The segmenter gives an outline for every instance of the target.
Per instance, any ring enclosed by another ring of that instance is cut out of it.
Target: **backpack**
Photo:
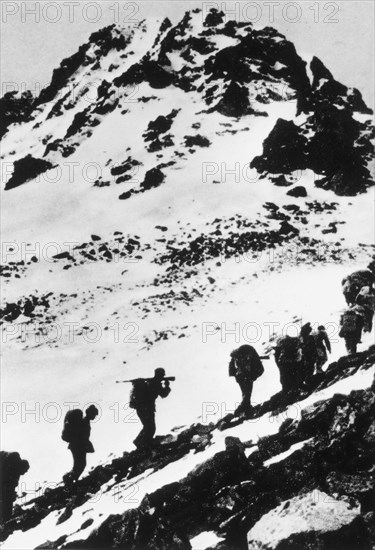
[[[64,421],[63,429],[61,437],[63,441],[70,443],[74,440],[79,432],[82,420],[83,420],[83,414],[82,410],[78,409],[74,409],[67,412],[65,416]]]
[[[362,288],[359,292],[356,298],[356,304],[364,307],[373,312],[375,311],[375,295],[370,288],[371,287],[365,286],[367,287],[362,287]]]
[[[342,326],[339,335],[344,336],[352,334],[359,330],[361,324],[361,320],[359,316],[353,310],[347,310],[342,316],[341,322]]]
[[[253,359],[252,370],[252,377],[254,381],[258,379],[264,372],[264,368],[262,362],[259,357],[257,358],[254,357]]]
[[[236,370],[235,359],[232,357],[229,364],[229,375],[230,377],[234,377],[236,374]]]
[[[138,408],[144,404],[146,400],[148,392],[148,385],[146,380],[142,379],[137,379],[132,382],[132,387],[129,400],[129,407],[134,409]]]
[[[251,380],[255,381],[258,378],[264,373],[264,368],[257,352],[251,345],[243,345],[231,353],[231,360],[229,366],[229,376],[235,376],[239,373],[243,374],[247,373]]]
[[[287,335],[280,339],[278,343],[278,347],[282,347],[277,361],[281,364],[289,362],[292,363],[297,363],[301,362],[302,358],[302,352],[301,343],[298,337],[292,337]]]

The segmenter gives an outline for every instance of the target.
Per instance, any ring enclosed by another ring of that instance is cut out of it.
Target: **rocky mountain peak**
[[[333,80],[333,76],[329,70],[325,66],[321,60],[315,56],[311,59],[310,68],[313,75],[312,87],[314,90],[318,88],[321,80]]]
[[[33,149],[40,149],[39,143],[45,146],[42,156],[54,166],[74,154],[82,142],[98,132],[102,122],[119,111],[124,118],[129,114],[128,96],[146,86],[159,91],[174,89],[190,95],[192,103],[203,101],[203,112],[208,122],[215,112],[240,123],[245,116],[269,116],[267,106],[294,101],[296,105],[295,117],[302,116],[304,122],[286,121],[282,128],[294,126],[294,133],[300,136],[290,148],[293,160],[284,157],[280,163],[276,158],[289,138],[278,123],[264,142],[265,149],[262,161],[257,158],[248,161],[263,177],[283,175],[288,166],[296,170],[316,170],[321,186],[341,194],[357,194],[372,184],[368,165],[372,161],[370,123],[356,119],[356,114],[371,114],[358,90],[350,89],[335,80],[332,74],[317,57],[313,57],[310,66],[313,77],[311,84],[306,69],[306,63],[298,54],[293,43],[271,26],[256,30],[249,22],[226,21],[223,13],[213,9],[203,18],[201,10],[187,11],[175,26],[168,18],[154,25],[142,20],[131,29],[111,25],[91,34],[90,39],[54,70],[50,84],[33,101],[26,95],[19,99],[12,95],[2,98],[3,109],[7,112],[6,125],[36,120],[32,130],[38,129],[38,137],[32,138],[29,153],[33,157]],[[60,125],[54,129],[48,121],[60,117]],[[172,145],[171,137],[167,137],[164,146]],[[176,161],[169,157],[163,159],[166,164]],[[23,103],[22,112],[13,113]],[[326,155],[321,159],[320,151],[328,151]],[[350,159],[345,165],[338,159]]]

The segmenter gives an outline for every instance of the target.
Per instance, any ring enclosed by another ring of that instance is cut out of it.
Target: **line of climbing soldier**
[[[362,332],[371,332],[373,323],[373,319],[375,308],[375,294],[374,290],[375,276],[375,259],[368,264],[367,269],[357,271],[346,277],[342,281],[342,289],[346,302],[349,307],[345,310],[340,320],[341,329],[339,335],[344,338],[346,347],[348,354],[356,353],[357,345],[361,342]]]
[[[301,329],[299,337],[282,336],[277,341],[274,350],[275,361],[280,371],[280,381],[284,392],[301,389],[307,386],[314,373],[321,373],[323,365],[328,361],[328,353],[331,353],[331,345],[324,326],[320,325],[317,331],[313,331],[310,323],[306,323]],[[348,307],[340,317],[340,327],[339,336],[344,339],[346,348],[349,355],[357,352],[357,345],[361,342],[362,331],[371,333],[375,308],[375,293],[374,289],[375,277],[375,259],[368,264],[366,269],[353,272],[342,280],[342,290]]]
[[[302,326],[299,336],[294,337],[287,335],[282,336],[277,339],[274,348],[274,357],[280,373],[280,382],[284,393],[307,388],[311,377],[316,373],[323,373],[322,367],[328,361],[328,353],[331,353],[331,344],[324,326],[320,325],[317,330],[313,331],[310,321]],[[265,371],[260,357],[254,347],[245,344],[232,352],[229,367],[229,376],[234,376],[242,391],[242,400],[235,411],[236,415],[247,415],[252,411],[251,399],[253,384]]]
[[[328,360],[328,353],[331,353],[331,344],[324,326],[320,325],[314,332],[309,322],[302,326],[298,338],[287,335],[278,338],[273,349],[275,361],[279,369],[282,391],[286,393],[307,389],[312,376],[323,372],[323,366]],[[367,269],[356,271],[342,280],[342,288],[348,307],[341,316],[339,335],[344,338],[348,354],[355,353],[363,331],[371,332],[375,307],[375,260],[369,264]],[[152,378],[128,380],[121,382],[133,382],[129,405],[135,409],[143,427],[134,441],[135,446],[143,452],[151,449],[154,443],[155,426],[155,402],[158,397],[166,398],[171,391],[169,382],[175,377],[166,377],[164,369],[157,367]],[[93,404],[86,409],[85,414],[79,409],[70,410],[65,417],[62,438],[68,444],[73,457],[73,469],[62,478],[67,486],[77,481],[86,467],[86,455],[95,451],[90,439],[91,427],[90,422],[95,419],[99,411]],[[251,399],[254,382],[264,373],[262,358],[270,358],[258,355],[254,347],[245,344],[231,352],[228,375],[234,377],[240,388],[242,395],[241,401],[235,411],[236,415],[248,416],[252,411]],[[0,517],[1,524],[11,519],[13,503],[16,498],[16,489],[20,476],[27,472],[29,468],[28,462],[21,459],[18,453],[10,453],[0,451],[0,468],[2,475]]]

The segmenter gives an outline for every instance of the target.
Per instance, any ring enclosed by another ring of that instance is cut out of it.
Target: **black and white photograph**
[[[183,550],[375,550],[375,382],[374,36],[375,4],[372,0],[223,1],[169,0],[1,0],[1,92],[0,96],[1,224],[1,299],[0,546],[2,550],[64,549]]]

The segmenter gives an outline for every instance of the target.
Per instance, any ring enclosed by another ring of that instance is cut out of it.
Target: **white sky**
[[[20,89],[33,89],[37,86],[44,86],[50,81],[52,70],[59,65],[62,58],[72,55],[93,31],[117,21],[129,24],[129,20],[139,20],[149,16],[168,17],[176,22],[186,10],[198,7],[206,11],[210,5],[224,9],[230,18],[251,21],[260,26],[272,25],[294,42],[298,52],[303,56],[313,54],[321,58],[337,79],[347,85],[359,88],[368,104],[373,104],[374,74],[374,1],[368,0],[327,2],[322,0],[291,2],[284,0],[270,2],[256,1],[206,2],[165,0],[128,2],[111,0],[93,2],[84,0],[36,1],[15,1],[1,0],[1,36],[1,68],[2,94],[9,89],[9,82]]]

